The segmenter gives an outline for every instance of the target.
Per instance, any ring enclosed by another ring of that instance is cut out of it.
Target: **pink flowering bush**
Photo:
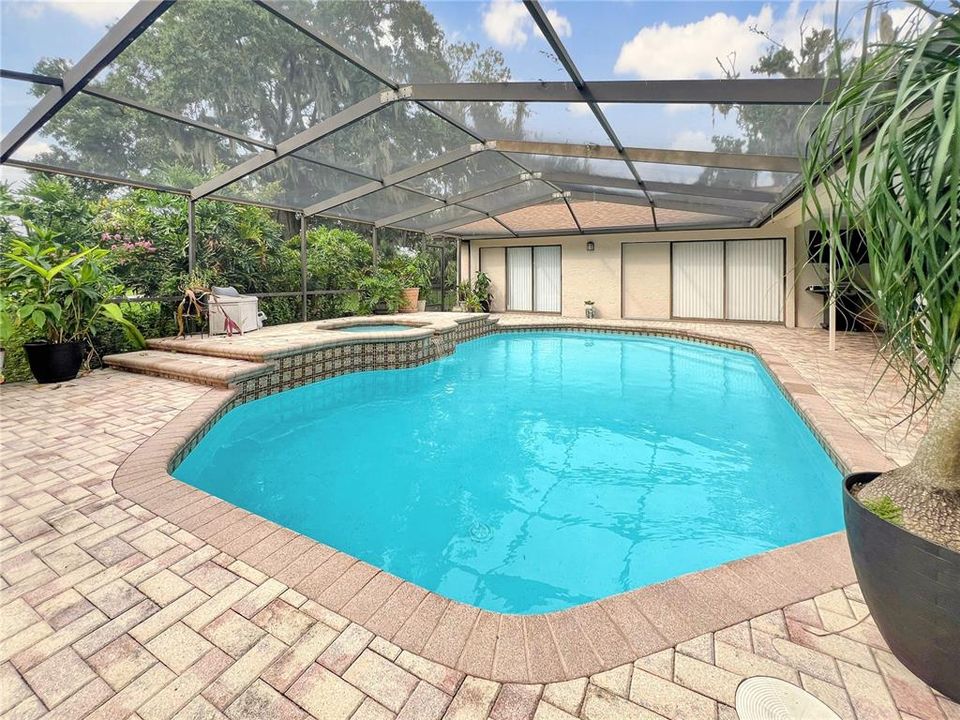
[[[118,265],[124,265],[136,258],[156,253],[157,249],[150,240],[140,239],[132,240],[129,236],[119,233],[112,234],[104,231],[101,235],[101,241],[103,245],[109,244],[109,248]]]

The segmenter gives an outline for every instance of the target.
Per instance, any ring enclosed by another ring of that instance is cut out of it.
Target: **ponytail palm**
[[[907,528],[935,541],[960,550],[960,258],[960,3],[953,1],[951,15],[921,8],[926,29],[883,43],[850,70],[810,140],[804,162],[805,207],[830,243],[841,281],[855,284],[872,302],[885,331],[882,352],[889,365],[903,377],[918,409],[928,404],[936,411],[912,464],[885,474],[861,490],[860,500],[890,498],[900,509]],[[864,233],[870,269],[865,277],[857,274],[856,258],[837,240],[847,227]]]

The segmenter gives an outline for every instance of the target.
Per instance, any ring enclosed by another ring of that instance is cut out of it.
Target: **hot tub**
[[[386,323],[375,324],[371,323],[369,324],[359,324],[326,328],[331,330],[361,333],[383,333],[394,332],[418,329],[418,326],[402,324]]]

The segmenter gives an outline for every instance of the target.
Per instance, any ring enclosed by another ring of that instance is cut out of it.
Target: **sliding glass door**
[[[506,248],[507,307],[508,311],[556,313],[561,312],[561,246],[525,246]]]

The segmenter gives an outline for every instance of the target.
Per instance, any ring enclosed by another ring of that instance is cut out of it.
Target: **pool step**
[[[179,380],[216,387],[224,388],[250,378],[269,373],[274,366],[269,363],[262,363],[219,357],[148,349],[144,350],[106,356],[102,359],[106,366],[125,371]]]

